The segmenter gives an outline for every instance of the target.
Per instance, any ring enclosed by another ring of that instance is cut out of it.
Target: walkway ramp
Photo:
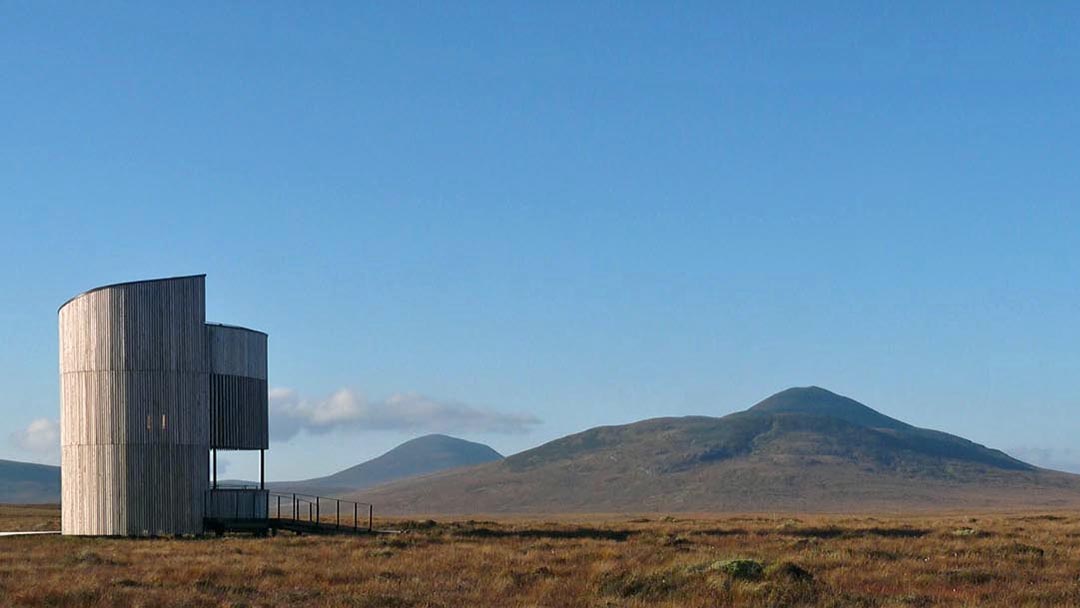
[[[264,534],[284,530],[302,534],[362,534],[379,533],[373,526],[373,508],[371,504],[299,493],[276,493],[263,490],[255,507],[242,509],[231,503],[221,510],[208,509],[204,523],[207,531],[216,533],[237,532]],[[246,507],[247,499],[240,500]],[[220,502],[210,501],[210,506]]]

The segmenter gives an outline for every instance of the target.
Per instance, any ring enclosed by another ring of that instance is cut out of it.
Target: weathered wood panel
[[[59,316],[62,470],[62,529],[65,534],[104,535],[193,534],[202,532],[203,496],[208,486],[209,390],[205,321],[204,276],[195,276],[114,285],[82,294],[60,307]]]
[[[69,301],[59,311],[60,335],[60,367],[64,372],[114,370],[191,370],[206,371],[206,357],[204,276],[195,276],[124,284],[92,290]]]
[[[210,355],[209,372],[217,374],[239,376],[267,380],[267,334],[260,331],[235,326],[218,324],[207,324],[207,344]]]
[[[207,373],[180,371],[134,371],[81,371],[64,373],[61,377],[61,400],[64,405],[61,430],[61,445],[138,444],[171,444],[204,445],[209,434],[209,417],[191,414],[206,409],[208,401]]]
[[[141,536],[201,533],[203,527],[203,501],[209,475],[206,446],[163,444],[107,444],[103,445],[70,445],[62,447],[62,530],[64,534]]]
[[[246,488],[242,489],[227,488],[211,489],[207,495],[206,516],[211,518],[226,519],[265,519],[269,516],[267,510],[268,490],[263,490]]]
[[[212,324],[207,326],[207,339],[210,356],[210,447],[218,449],[265,449],[269,448],[268,425],[267,345],[267,334],[244,328]]]

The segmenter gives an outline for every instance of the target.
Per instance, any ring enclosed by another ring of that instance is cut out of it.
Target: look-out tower
[[[97,288],[76,296],[59,308],[59,320],[62,475],[62,530],[65,535],[108,535],[201,534],[205,519],[222,500],[252,506],[250,515],[265,517],[266,494],[261,486],[249,497],[233,493],[223,496],[211,484],[211,449],[264,449],[268,448],[266,334],[242,328],[205,324],[205,274],[117,284]]]

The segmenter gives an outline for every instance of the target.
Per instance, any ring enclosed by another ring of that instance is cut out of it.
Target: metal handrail
[[[204,512],[209,512],[209,498],[214,493],[251,492],[251,516],[243,519],[263,520],[267,521],[272,520],[302,522],[321,528],[364,530],[361,521],[362,506],[367,508],[367,531],[373,531],[373,505],[369,503],[302,493],[280,493],[258,488],[240,487],[221,487],[208,490],[204,495]],[[240,506],[241,500],[238,496],[232,500],[233,520],[241,520]],[[333,509],[333,523],[323,521],[324,507]],[[261,512],[261,517],[255,516],[259,512],[257,505],[261,498],[265,500],[265,510]],[[347,519],[350,505],[353,517],[351,527]],[[345,526],[342,525],[343,506],[345,515]],[[301,514],[306,505],[307,516]]]

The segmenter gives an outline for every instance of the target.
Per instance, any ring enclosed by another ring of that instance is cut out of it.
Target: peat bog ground
[[[45,537],[0,538],[0,595],[5,606],[280,606],[427,607],[489,606],[554,607],[676,606],[691,607],[740,606],[1080,606],[1080,516],[1068,513],[979,513],[969,514],[869,517],[765,515],[586,516],[428,520],[382,520],[376,525],[403,530],[401,534],[354,537],[305,536],[129,539]],[[57,507],[0,507],[0,529],[46,529],[58,523]]]

